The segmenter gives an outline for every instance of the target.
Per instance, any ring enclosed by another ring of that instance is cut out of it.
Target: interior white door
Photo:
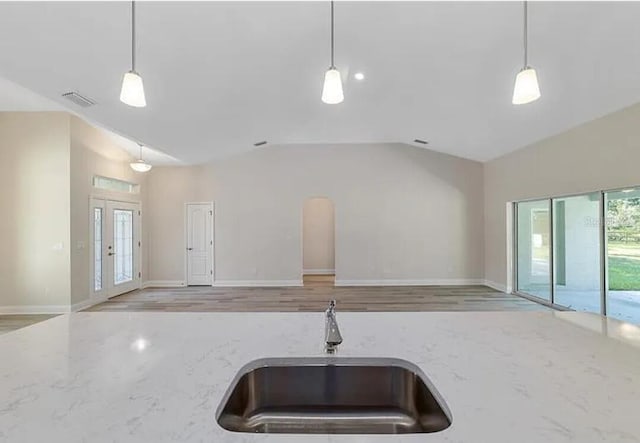
[[[193,203],[186,206],[186,223],[187,285],[211,285],[213,274],[213,235],[212,231],[213,211],[213,205],[210,203]]]
[[[140,239],[140,209],[137,203],[106,201],[105,237],[104,241],[105,255],[105,282],[107,286],[107,296],[112,297],[139,288],[141,275],[139,269]]]

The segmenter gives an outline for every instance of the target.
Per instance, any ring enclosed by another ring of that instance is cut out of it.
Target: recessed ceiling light
[[[267,141],[262,141],[254,143],[254,146],[261,146],[267,144]]]
[[[354,74],[354,78],[359,81],[364,80],[365,77],[363,73],[362,72],[358,72]]]
[[[417,143],[427,145],[428,143],[428,141],[423,140],[419,139],[415,139],[414,142]]]

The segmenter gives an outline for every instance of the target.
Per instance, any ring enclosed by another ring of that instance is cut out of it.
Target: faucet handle
[[[336,304],[336,300],[330,300],[329,305],[328,311],[333,312],[335,310]]]

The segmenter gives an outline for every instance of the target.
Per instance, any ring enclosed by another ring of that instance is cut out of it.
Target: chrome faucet
[[[330,354],[335,353],[338,345],[342,343],[343,339],[340,332],[336,318],[335,310],[336,304],[336,300],[331,300],[328,308],[325,313],[325,351]]]

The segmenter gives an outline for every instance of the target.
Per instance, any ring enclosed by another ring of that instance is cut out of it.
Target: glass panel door
[[[94,273],[94,292],[100,291],[103,287],[102,277],[103,271],[103,264],[102,260],[103,246],[102,238],[103,228],[103,207],[94,207],[93,210],[94,219],[93,228],[93,255],[94,267],[93,265]]]
[[[103,281],[107,288],[107,296],[111,297],[140,288],[139,257],[140,244],[139,205],[134,203],[107,201],[105,213],[106,220],[103,249],[106,253],[106,259],[104,265]]]
[[[106,226],[106,204],[105,200],[92,198],[90,201],[89,225],[89,247],[90,251],[89,256],[91,273],[90,290],[91,298],[105,298],[109,284],[105,279],[106,272],[106,266],[105,262],[106,256],[105,238]]]
[[[90,262],[92,277],[91,281],[92,297],[101,298],[113,297],[140,287],[141,275],[139,271],[140,265],[140,219],[139,204],[113,201],[106,201],[102,199],[92,198],[90,208]]]
[[[114,221],[113,237],[114,269],[114,285],[125,283],[133,280],[133,210],[114,209],[113,213]]]
[[[624,190],[605,193],[606,222],[607,296],[607,315],[619,319],[636,323],[640,323],[640,189],[626,189]]]
[[[550,226],[550,200],[539,200],[537,201],[519,202],[516,207],[517,225],[517,291],[551,301],[551,275]]]
[[[601,278],[600,263],[600,192],[585,195],[553,199],[553,226],[554,303],[576,310],[601,313],[600,282]]]

